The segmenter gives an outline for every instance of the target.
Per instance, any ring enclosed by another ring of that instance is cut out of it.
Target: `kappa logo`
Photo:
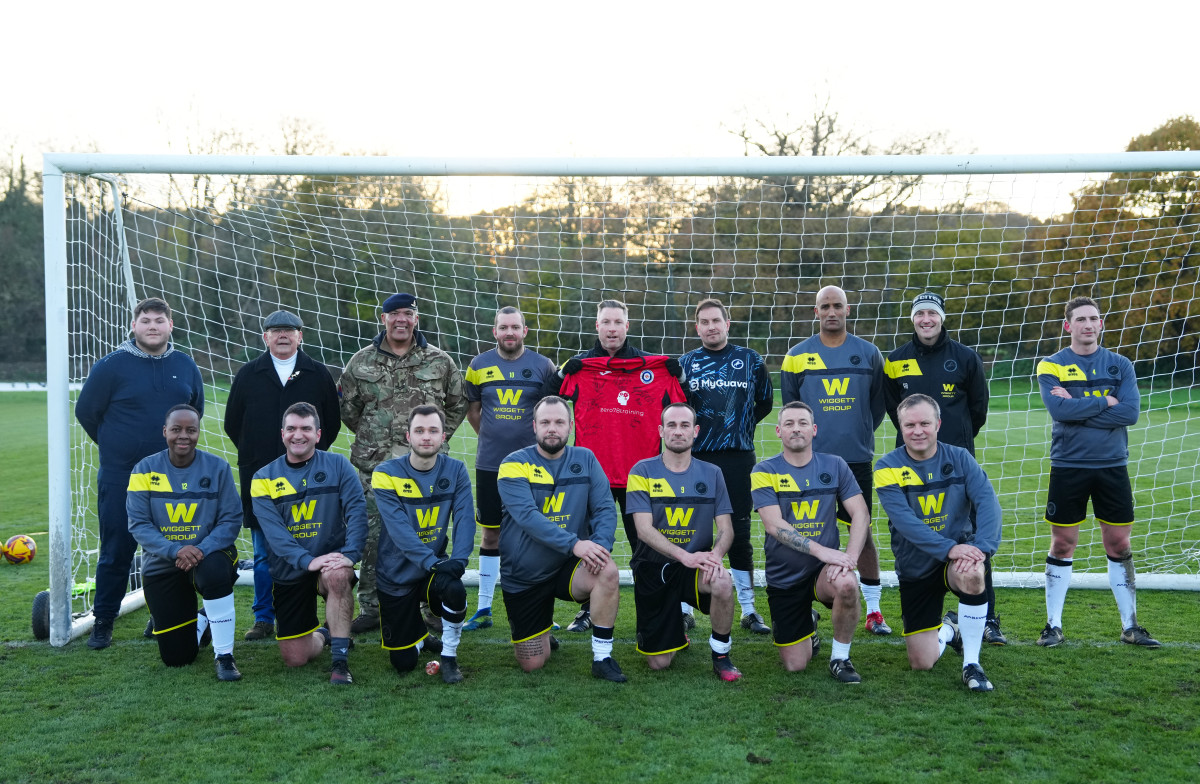
[[[646,384],[652,383],[655,377],[653,371],[649,370],[643,370],[640,375],[640,379],[641,383]]]
[[[623,406],[627,405],[630,398],[630,394],[626,391],[623,390],[618,393],[617,401],[619,405]]]

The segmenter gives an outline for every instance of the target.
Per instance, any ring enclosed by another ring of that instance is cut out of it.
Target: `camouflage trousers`
[[[366,616],[378,616],[380,612],[376,586],[376,564],[379,538],[381,529],[381,519],[370,481],[370,474],[359,471],[359,478],[363,489],[367,507],[368,529],[367,539],[361,556],[357,594],[360,614]]]

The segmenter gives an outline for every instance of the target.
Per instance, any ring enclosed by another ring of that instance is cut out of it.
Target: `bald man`
[[[813,314],[820,324],[818,333],[790,349],[780,370],[783,405],[799,400],[812,407],[817,431],[813,444],[813,450],[839,456],[849,464],[869,509],[873,513],[873,460],[875,432],[884,417],[884,359],[877,347],[849,333],[847,326],[851,311],[846,293],[838,286],[826,286],[817,293]],[[858,560],[860,586],[867,610],[865,629],[872,634],[885,635],[892,633],[880,610],[881,589],[878,552],[870,532]],[[839,503],[837,518],[848,524],[851,516]]]

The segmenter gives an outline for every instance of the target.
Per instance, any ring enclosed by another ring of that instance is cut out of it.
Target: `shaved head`
[[[847,333],[847,322],[851,310],[845,293],[840,287],[829,285],[819,290],[816,297],[814,309],[814,315],[820,323],[820,332],[822,340],[828,346],[840,345]]]
[[[823,301],[834,299],[839,300],[844,304],[849,304],[845,291],[838,286],[830,285],[824,287],[817,292],[815,304],[818,308]]]

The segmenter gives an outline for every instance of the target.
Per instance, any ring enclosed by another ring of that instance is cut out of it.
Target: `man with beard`
[[[592,602],[592,673],[595,678],[621,683],[627,680],[612,655],[613,635],[619,600],[619,572],[611,556],[616,526],[616,513],[606,475],[589,449],[567,445],[572,423],[569,404],[558,396],[548,396],[539,401],[533,412],[536,444],[509,454],[500,465],[498,485],[505,512],[500,532],[501,572],[503,595],[518,663],[526,673],[545,666],[555,646],[551,633],[554,601]]]

